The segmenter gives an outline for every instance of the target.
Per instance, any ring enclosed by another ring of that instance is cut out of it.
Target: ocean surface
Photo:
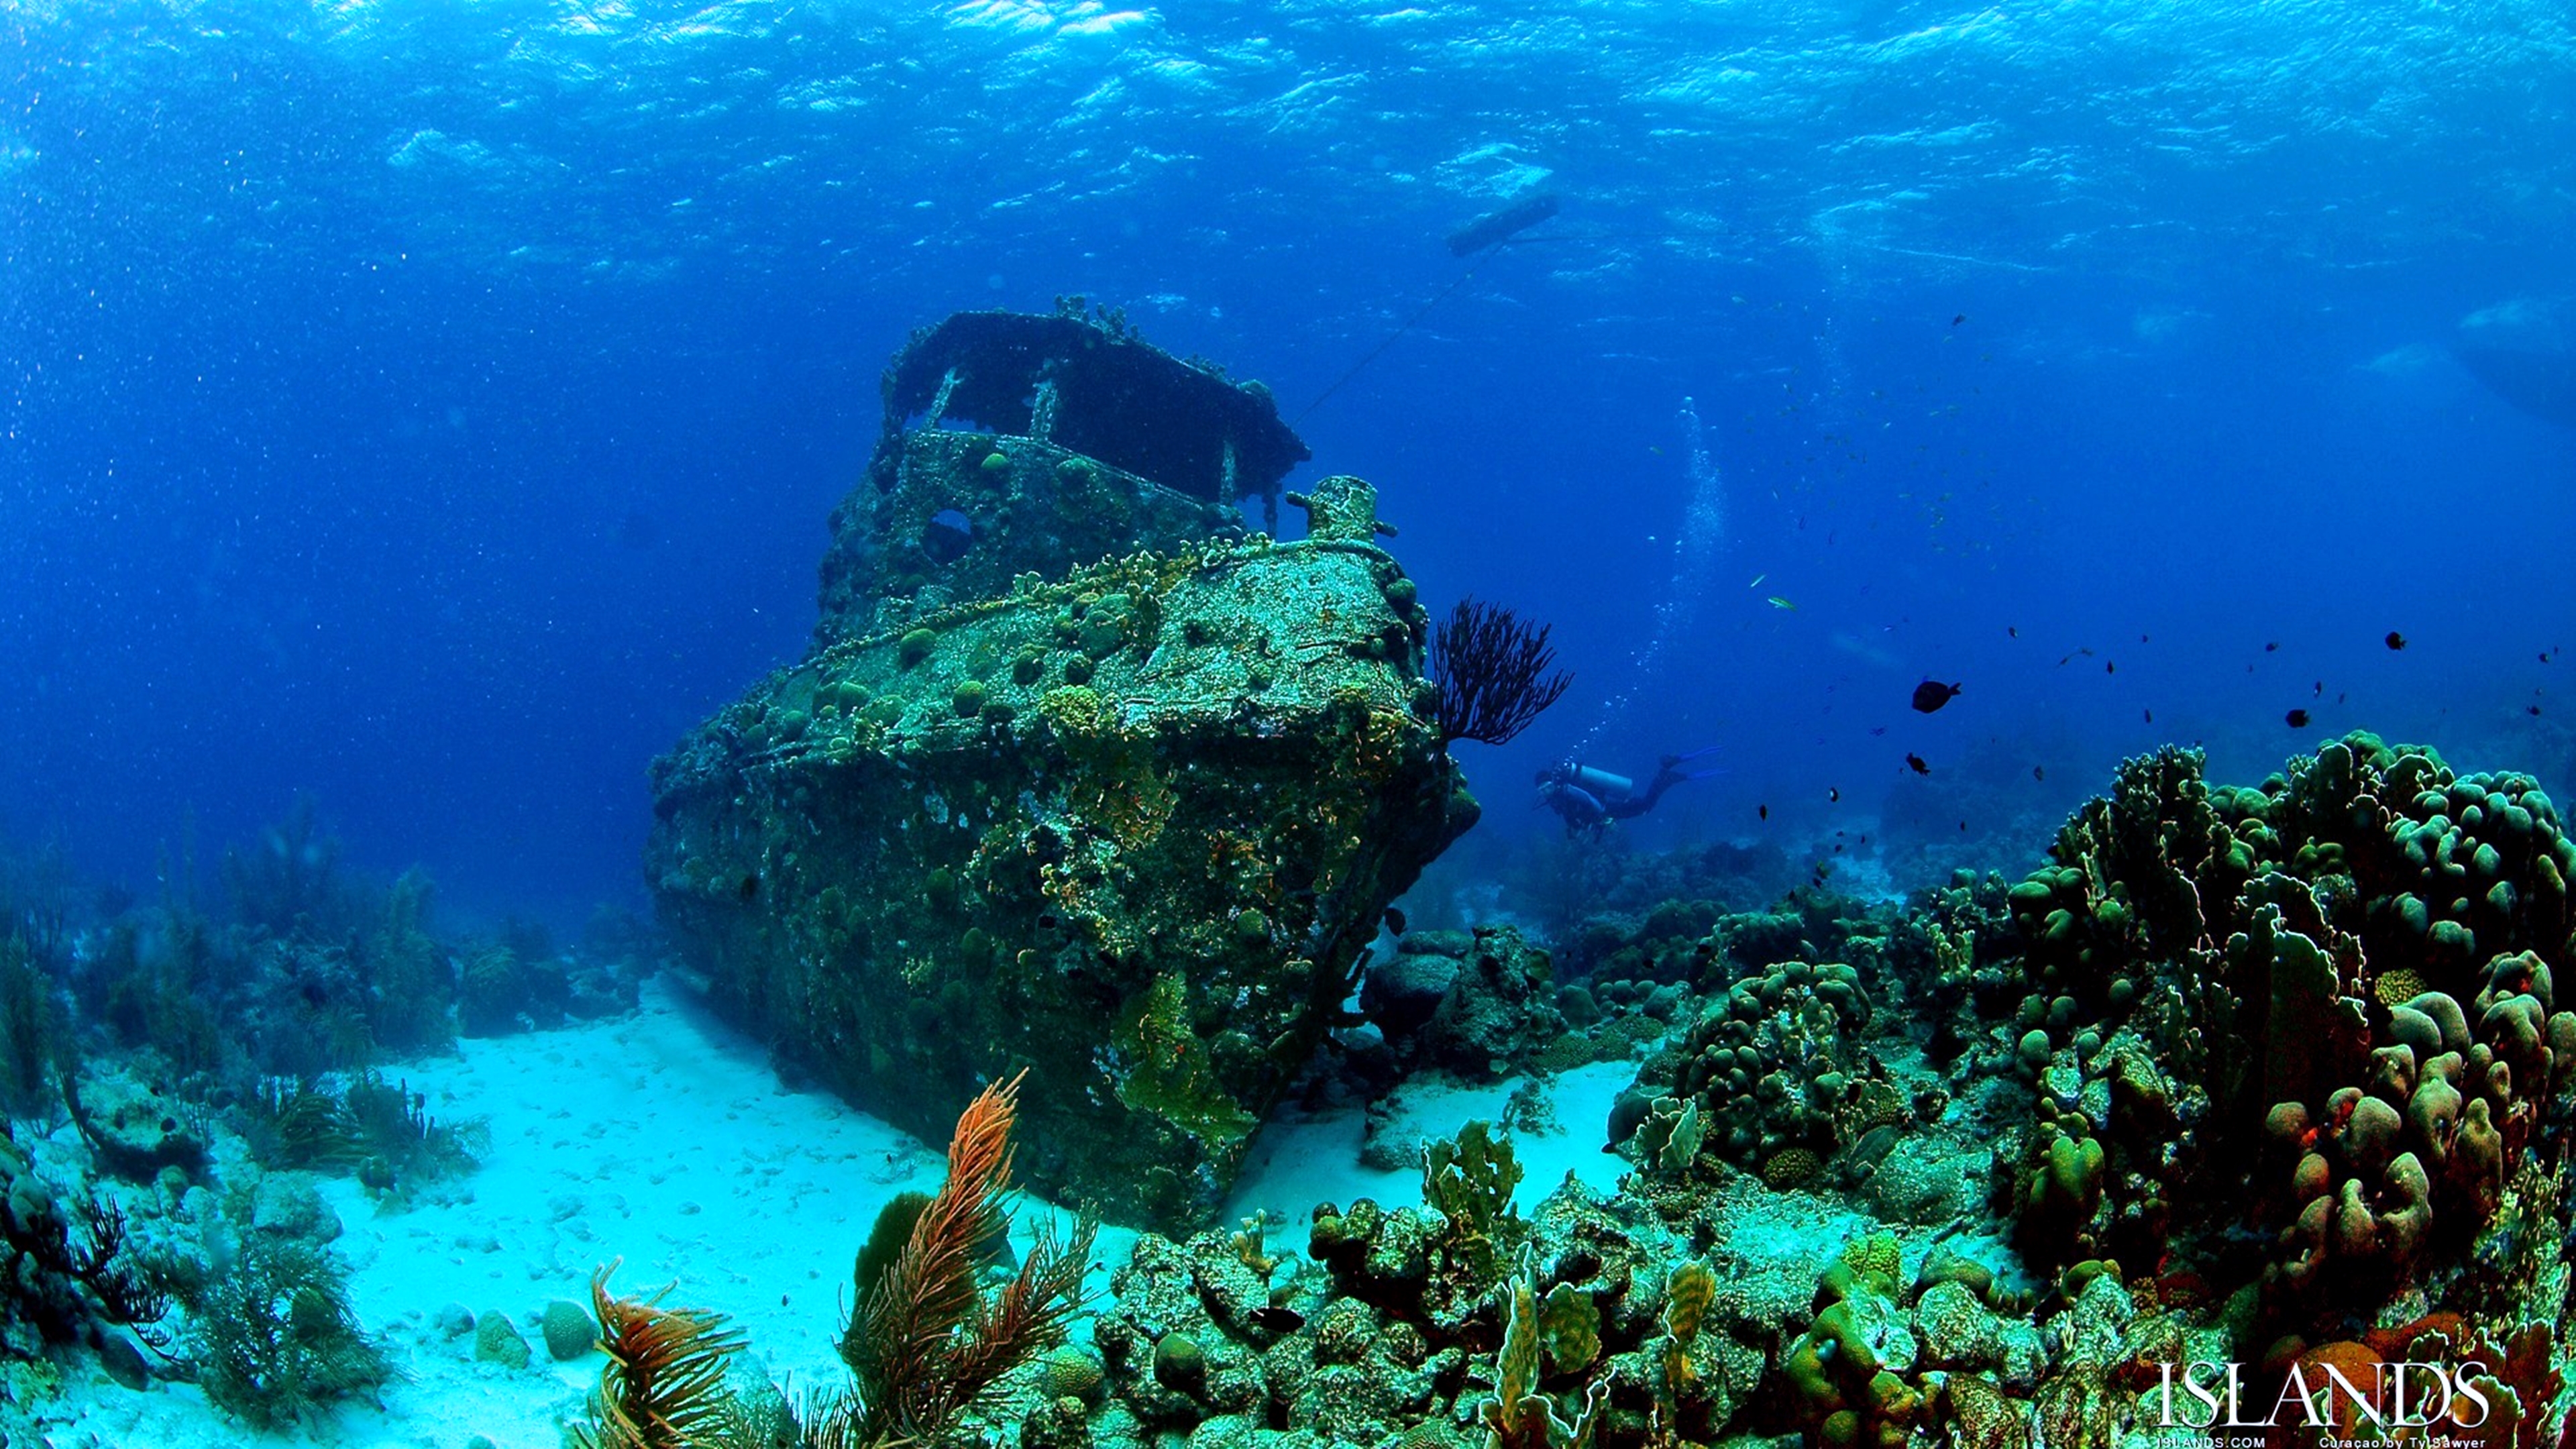
[[[807,639],[824,519],[874,442],[877,373],[909,331],[963,308],[1047,309],[1062,294],[1120,307],[1151,342],[1268,382],[1316,455],[1290,485],[1345,471],[1375,482],[1427,603],[1476,594],[1549,622],[1574,690],[1518,745],[1462,748],[1495,836],[1554,828],[1523,806],[1534,767],[1568,753],[1637,775],[1658,755],[1715,745],[1729,774],[1674,796],[1651,824],[1696,839],[1873,834],[1898,885],[1934,835],[2008,829],[2023,853],[2123,755],[2167,740],[2207,745],[2216,778],[2257,778],[2313,739],[2359,725],[2570,782],[2569,642],[2576,430],[2516,410],[2461,369],[2448,346],[2471,313],[2576,287],[2576,33],[2563,6],[2535,3],[1253,5],[136,3],[36,0],[0,18],[0,826],[145,893],[164,855],[250,837],[308,794],[354,864],[429,870],[455,909],[576,921],[597,901],[639,904],[647,761]],[[1442,238],[1533,190],[1560,198],[1557,217],[1464,260]],[[1937,717],[1906,707],[1925,677],[1964,686]],[[1707,467],[1695,478],[1684,400],[1701,420]]]

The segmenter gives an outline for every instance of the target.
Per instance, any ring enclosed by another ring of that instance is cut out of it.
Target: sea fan
[[[840,1349],[856,1378],[861,1406],[855,1439],[863,1443],[927,1437],[1009,1371],[1062,1340],[1065,1321],[1078,1311],[1096,1225],[1086,1218],[1068,1240],[1041,1228],[1036,1244],[1011,1282],[989,1299],[978,1287],[990,1242],[1008,1229],[1006,1208],[1019,1077],[988,1087],[961,1114],[949,1151],[948,1179],[914,1220],[904,1246],[854,1311]]]
[[[612,1295],[607,1282],[619,1264],[614,1261],[594,1274],[592,1290],[603,1350],[609,1358],[591,1402],[592,1427],[573,1433],[581,1449],[715,1449],[738,1441],[739,1411],[726,1386],[728,1360],[745,1346],[740,1334],[726,1328],[722,1316],[709,1311],[659,1308],[654,1301]]]

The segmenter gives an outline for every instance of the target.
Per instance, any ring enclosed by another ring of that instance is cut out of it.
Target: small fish
[[[2286,713],[2285,721],[2288,726],[2295,729],[2302,729],[2309,726],[2311,719],[2309,712],[2302,708],[2293,708]]]
[[[2322,681],[2320,680],[2315,682],[2312,693],[2312,697],[2321,698],[2322,694]]]
[[[1781,596],[1773,595],[1768,597],[1768,603],[1776,609],[1787,611],[1794,611],[1797,607],[1794,603]]]
[[[2348,694],[2343,692],[2339,692],[2337,701],[2338,705],[2343,705],[2348,700]]]
[[[1967,314],[1955,314],[1950,324],[1954,327],[1964,324],[1967,319]]]
[[[2105,668],[2106,674],[2116,674],[2116,665],[2115,661],[2105,661]]]
[[[1874,737],[1883,736],[1886,732],[1886,726],[1871,727],[1870,733]]]
[[[1758,818],[1767,822],[1768,814],[1768,810],[1767,803],[1758,805],[1757,810]]]
[[[2018,634],[2017,626],[2008,626],[2007,631],[2008,637],[2017,638]]]
[[[1962,686],[1957,683],[1943,684],[1926,678],[1912,692],[1911,707],[1918,712],[1928,714],[1937,712],[1960,693]]]
[[[1829,803],[1839,803],[1840,797],[1838,787],[1829,787],[1828,795],[1829,797]]]
[[[2536,704],[2526,706],[2527,713],[2536,717],[2542,713],[2541,708]]]
[[[2144,722],[2151,724],[2153,723],[2153,717],[2151,708],[2142,710]]]
[[[1390,905],[1383,913],[1384,921],[1388,929],[1393,933],[1400,936],[1407,931],[1407,919],[1404,912]]]
[[[1767,571],[1758,575],[1747,586],[1748,588],[1757,587],[1761,583],[1767,579]]]
[[[2032,772],[2033,776],[2035,780],[2044,781],[2045,778],[2044,767],[2035,765]]]
[[[1963,818],[1959,823],[1958,829],[1963,833],[1967,832],[1969,826]]]
[[[2551,656],[2548,652],[2544,652],[2538,655],[2539,662],[2546,664],[2551,662]]]
[[[2280,646],[2276,640],[2272,642],[2267,642],[2264,646],[2265,652],[2276,652]]]
[[[2145,633],[2140,634],[2139,643],[2144,644],[2149,643],[2149,635]]]
[[[1906,764],[1915,773],[1919,775],[1929,775],[1930,767],[1919,755],[1909,752],[1905,757]]]
[[[2384,637],[2384,642],[2387,648],[2392,651],[2399,651],[2405,649],[2408,642],[2400,631],[2391,630]]]

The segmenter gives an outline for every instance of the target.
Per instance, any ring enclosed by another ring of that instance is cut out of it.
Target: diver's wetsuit
[[[1630,819],[1648,812],[1672,785],[1723,773],[1717,770],[1681,771],[1680,764],[1714,753],[1715,746],[1682,755],[1665,756],[1642,793],[1629,779],[1567,760],[1541,771],[1535,779],[1540,788],[1539,805],[1555,810],[1566,822],[1569,831],[1585,828],[1598,829],[1608,821]]]

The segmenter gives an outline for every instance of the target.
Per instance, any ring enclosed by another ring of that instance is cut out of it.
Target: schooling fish
[[[2285,721],[2288,726],[2295,729],[2307,728],[2312,720],[2308,711],[2302,708],[2293,708],[2286,713]]]
[[[1912,708],[1920,713],[1930,714],[1938,711],[1961,692],[1962,687],[1959,683],[1944,684],[1927,679],[1919,684],[1912,694]]]
[[[1931,772],[1928,765],[1918,754],[1908,753],[1905,758],[1908,766],[1913,772],[1919,775],[1927,775]]]
[[[2393,651],[2405,650],[2408,642],[2400,632],[2393,630],[2384,635],[2384,642],[2387,648]]]

